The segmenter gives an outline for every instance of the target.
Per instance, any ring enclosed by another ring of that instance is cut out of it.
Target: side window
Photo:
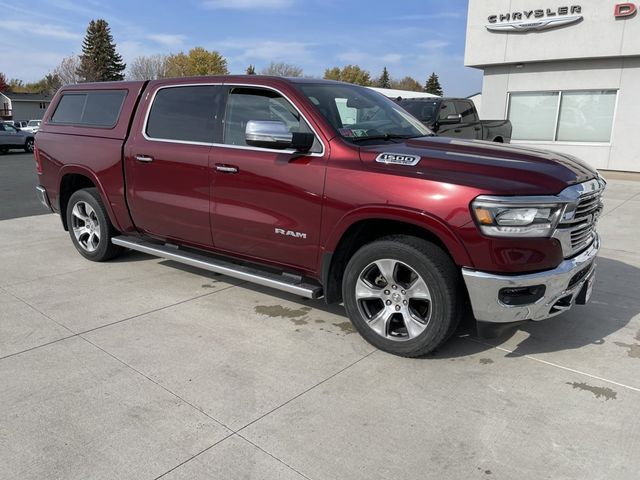
[[[102,91],[80,92],[72,92],[64,93],[59,102],[51,118],[50,123],[57,124],[64,124],[84,126],[113,127],[116,125],[119,115],[127,93],[125,90],[104,90]]]
[[[455,102],[447,101],[442,102],[442,103],[440,111],[438,117],[439,120],[443,120],[445,119],[450,115],[459,113],[456,109],[454,103]]]
[[[476,121],[476,116],[474,112],[474,108],[472,103],[467,101],[456,101],[456,106],[458,113],[462,115],[462,123],[472,123]]]
[[[312,133],[310,127],[289,101],[276,92],[264,89],[239,87],[231,90],[228,96],[224,124],[224,143],[228,145],[246,146],[245,131],[247,123],[252,120],[275,121],[283,122],[291,133]],[[317,137],[310,152],[318,152],[322,150]]]
[[[146,135],[150,138],[169,140],[205,143],[214,143],[216,122],[216,116],[221,98],[221,87],[210,85],[200,86],[183,86],[164,88],[157,91],[149,115],[146,126]]]

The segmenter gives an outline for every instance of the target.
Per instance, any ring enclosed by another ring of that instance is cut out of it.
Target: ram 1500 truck
[[[307,297],[343,303],[350,320],[365,339],[378,348],[402,356],[420,356],[434,349],[451,335],[469,304],[481,330],[526,320],[542,320],[587,302],[591,291],[600,241],[595,230],[604,183],[596,171],[570,156],[510,146],[438,137],[390,99],[368,89],[338,82],[256,76],[225,76],[73,85],[60,88],[48,109],[36,139],[37,193],[44,204],[59,214],[77,251],[91,261],[106,261],[129,248]]]
[[[397,103],[414,116],[435,133],[439,136],[491,141],[501,143],[510,143],[512,134],[512,126],[510,120],[481,120],[472,100],[459,98],[413,98],[411,99],[398,99]]]

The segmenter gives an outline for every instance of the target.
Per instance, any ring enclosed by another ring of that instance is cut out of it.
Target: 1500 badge
[[[408,166],[415,166],[420,162],[421,158],[420,156],[389,153],[382,153],[376,158],[376,162],[380,163],[389,164],[394,164]]]

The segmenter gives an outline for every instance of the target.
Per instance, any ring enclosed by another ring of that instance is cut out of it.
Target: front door
[[[239,86],[229,88],[223,127],[223,145],[212,148],[210,161],[213,173],[212,233],[216,248],[231,253],[243,255],[259,261],[273,262],[295,268],[313,270],[317,266],[318,247],[325,173],[325,150],[318,137],[309,154],[300,154],[290,150],[273,150],[248,146],[245,140],[246,123],[251,120],[272,120],[284,122],[291,132],[313,132],[300,112],[281,94],[271,89]]]
[[[219,120],[218,115],[223,91],[221,86],[203,84],[165,87],[161,85],[149,92],[152,98],[149,112],[143,126],[133,133],[125,148],[125,166],[127,190],[130,211],[135,224],[143,232],[169,241],[174,240],[200,246],[212,247],[210,219],[211,183],[212,179],[209,167],[209,156],[211,145],[217,140]],[[143,112],[150,106],[145,104]]]

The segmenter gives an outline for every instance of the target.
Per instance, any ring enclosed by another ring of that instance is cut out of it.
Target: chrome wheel
[[[34,140],[30,139],[26,142],[25,146],[25,150],[30,153],[32,153],[34,150]]]
[[[432,315],[431,294],[427,285],[420,275],[410,266],[402,262],[391,259],[382,259],[374,262],[365,267],[359,275],[354,292],[359,312],[373,331],[387,339],[399,341],[404,341],[416,338],[427,328]]]
[[[71,218],[72,218],[72,229],[75,237],[79,245],[87,252],[94,252],[98,248],[100,241],[100,226],[98,218],[94,209],[87,202],[79,201],[73,206]]]

